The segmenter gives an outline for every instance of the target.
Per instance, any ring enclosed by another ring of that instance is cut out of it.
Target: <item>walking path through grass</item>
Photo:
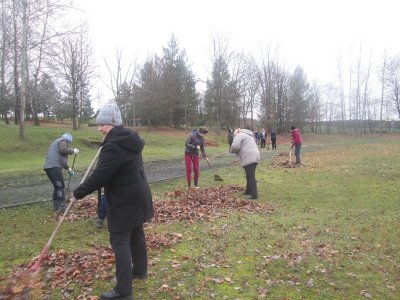
[[[0,203],[0,208],[11,207],[26,204],[42,202],[50,200],[52,193],[52,186],[45,176],[42,176],[42,180],[32,182],[32,176],[25,177],[21,176],[15,179],[15,186],[3,188],[0,191],[0,199],[3,199]],[[185,176],[185,168],[183,159],[173,159],[169,160],[161,160],[150,162],[144,164],[146,175],[150,184],[151,183]],[[214,170],[218,170],[227,167],[232,166],[232,162],[235,158],[235,155],[227,153],[216,155],[210,158],[210,162]],[[261,151],[262,156],[262,160],[269,160],[280,152],[269,150]],[[76,176],[72,177],[69,190],[72,191],[79,183],[83,174],[76,174]],[[206,163],[201,163],[200,166],[202,172],[211,170]],[[65,175],[65,184],[68,185],[68,175]]]

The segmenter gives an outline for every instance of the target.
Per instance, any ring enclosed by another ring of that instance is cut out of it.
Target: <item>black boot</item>
[[[147,279],[147,274],[140,274],[132,272],[132,278],[134,279],[138,279],[142,280],[143,279]]]
[[[133,296],[131,295],[125,295],[123,296],[119,294],[119,293],[114,290],[107,292],[103,292],[100,297],[100,300],[118,299],[119,300],[133,300]]]

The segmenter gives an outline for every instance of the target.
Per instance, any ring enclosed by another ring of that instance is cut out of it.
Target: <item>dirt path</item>
[[[52,191],[52,185],[48,182],[44,184],[39,184],[22,187],[0,189],[0,208],[12,207],[20,205],[47,201],[51,199]],[[185,176],[185,169],[183,159],[177,159],[173,160],[163,160],[146,163],[144,165],[147,178],[149,183],[181,177]],[[235,158],[235,155],[227,153],[209,158],[214,170],[222,168],[226,168],[232,166],[232,162]],[[262,160],[269,160],[276,155],[279,154],[279,151],[271,151],[265,150],[261,151]],[[70,190],[73,190],[79,183],[83,174],[76,174],[79,176],[74,176],[70,184]],[[200,164],[201,171],[211,171],[206,163],[202,162]]]

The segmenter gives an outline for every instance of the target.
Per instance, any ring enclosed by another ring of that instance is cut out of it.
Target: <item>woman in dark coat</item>
[[[147,251],[143,224],[151,219],[153,215],[153,206],[151,192],[144,171],[142,157],[142,150],[144,146],[144,142],[136,132],[123,127],[120,111],[115,103],[111,103],[100,109],[96,121],[99,131],[105,136],[96,168],[88,179],[75,189],[73,194],[76,199],[81,199],[87,195],[103,187],[108,201],[107,223],[110,234],[110,242],[115,255],[116,273],[117,284],[111,292],[103,292],[100,299],[132,299],[132,278],[145,278],[147,274]]]

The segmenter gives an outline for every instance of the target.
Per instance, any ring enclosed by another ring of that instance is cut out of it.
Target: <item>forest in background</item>
[[[347,133],[388,132],[398,127],[400,115],[400,54],[383,51],[380,61],[372,61],[370,52],[360,44],[349,49],[349,57],[338,57],[336,81],[327,83],[310,82],[304,69],[299,64],[292,70],[288,67],[277,46],[267,42],[258,55],[231,48],[229,38],[222,34],[210,35],[210,58],[209,75],[205,80],[198,78],[189,62],[190,53],[180,46],[173,32],[165,46],[160,46],[161,54],[154,54],[142,62],[128,59],[122,48],[117,50],[114,57],[105,58],[103,62],[95,61],[90,39],[90,30],[85,23],[73,24],[65,16],[74,9],[72,1],[38,0],[0,0],[1,9],[0,52],[0,116],[6,124],[13,122],[19,125],[19,138],[25,138],[25,122],[30,119],[37,125],[54,120],[72,120],[72,129],[77,130],[97,113],[92,106],[93,96],[93,81],[100,75],[96,73],[96,66],[101,63],[106,64],[110,78],[104,78],[121,110],[125,124],[129,126],[168,126],[176,128],[189,128],[205,124],[218,131],[240,126],[252,129],[275,127],[278,133],[286,132],[291,125],[314,132],[325,133],[334,132]],[[204,90],[198,88],[200,82],[205,86]]]

